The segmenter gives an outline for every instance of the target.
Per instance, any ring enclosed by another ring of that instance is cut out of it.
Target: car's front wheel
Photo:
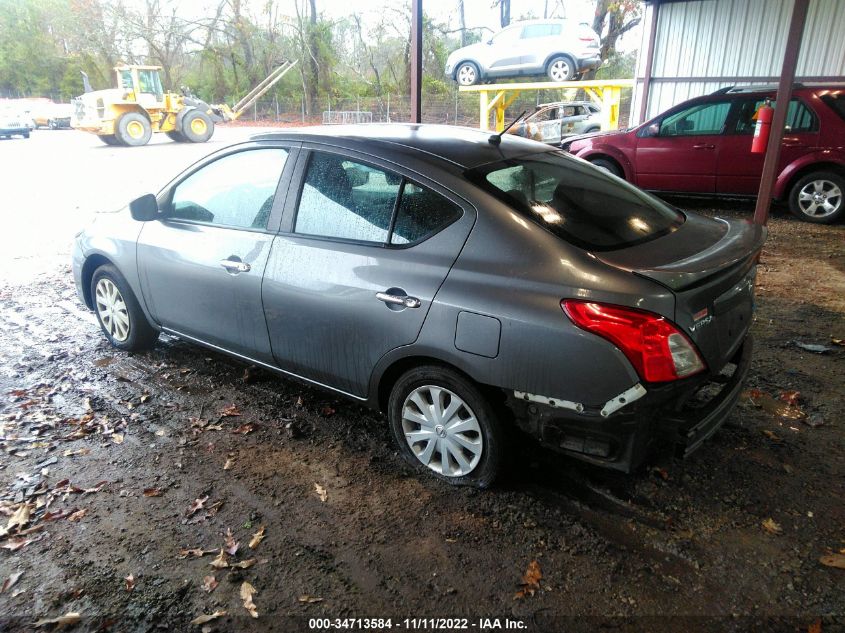
[[[845,216],[845,201],[842,196],[845,191],[845,177],[835,172],[820,171],[808,174],[797,181],[790,192],[789,203],[791,212],[798,217],[809,222],[829,224],[835,222]]]
[[[465,377],[450,369],[433,365],[418,367],[407,372],[393,385],[388,404],[388,416],[395,439],[403,456],[416,468],[455,485],[466,485],[485,488],[493,483],[502,466],[505,439],[501,420],[475,384]]]
[[[91,293],[95,313],[102,329],[110,343],[116,348],[127,351],[136,351],[151,348],[158,338],[159,332],[149,324],[134,294],[125,279],[113,265],[105,264],[96,270],[91,281]]]
[[[608,172],[620,178],[624,178],[622,171],[618,165],[614,161],[602,158],[596,158],[589,161],[593,166]]]
[[[474,64],[470,62],[464,62],[457,68],[455,77],[458,84],[462,86],[469,86],[474,85],[480,81],[480,73],[478,67]]]

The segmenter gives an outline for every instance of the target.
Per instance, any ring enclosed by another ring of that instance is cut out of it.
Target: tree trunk
[[[500,24],[502,28],[507,27],[510,23],[510,0],[499,0],[500,12]]]
[[[466,29],[464,0],[458,0],[458,12],[460,32],[461,44],[461,48],[467,45]]]

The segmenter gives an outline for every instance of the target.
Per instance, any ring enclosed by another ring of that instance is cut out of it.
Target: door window
[[[152,70],[139,70],[139,84],[140,92],[156,95],[160,100],[163,96],[163,89],[158,71]]]
[[[390,243],[396,245],[402,245],[418,242],[430,237],[460,217],[463,209],[442,196],[428,189],[407,181],[405,181],[402,191],[401,200],[397,210],[397,216],[391,236]]]
[[[288,154],[287,150],[279,148],[269,148],[244,151],[225,156],[201,168],[177,185],[173,194],[167,218],[212,224],[229,227],[265,230],[269,218],[279,180]]]
[[[730,102],[698,104],[666,117],[660,124],[659,136],[684,136],[717,135],[722,133],[730,107]]]
[[[814,113],[801,101],[794,99],[790,101],[784,130],[788,133],[812,132],[818,129]],[[749,135],[754,133],[759,108],[765,103],[765,99],[744,100],[740,104],[735,127],[735,133]],[[771,101],[773,107],[776,101]]]
[[[390,225],[400,188],[401,176],[350,160],[338,155],[313,151],[309,161],[294,228],[295,233],[368,242],[387,243]]]
[[[521,30],[515,27],[511,27],[504,30],[493,36],[492,41],[494,45],[506,45],[515,42],[520,36]]]

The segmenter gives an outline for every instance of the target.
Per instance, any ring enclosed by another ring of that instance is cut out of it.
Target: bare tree
[[[595,10],[592,28],[601,38],[600,56],[603,62],[616,53],[616,43],[619,37],[639,24],[641,20],[642,6],[641,0],[596,0]],[[585,78],[594,78],[596,71],[591,71]]]

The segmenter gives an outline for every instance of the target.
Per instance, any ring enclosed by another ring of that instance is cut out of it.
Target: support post
[[[485,90],[479,91],[479,115],[480,129],[486,131],[490,130],[489,121],[489,93]]]
[[[648,45],[645,66],[640,104],[639,118],[637,123],[641,123],[646,120],[653,66],[654,58],[654,51],[660,6],[660,2],[656,2],[650,5],[651,9],[651,20]]]
[[[421,94],[422,72],[422,0],[411,0],[411,35],[410,58],[410,100],[411,110],[410,115],[411,123],[421,123]]]
[[[788,33],[781,75],[776,98],[775,109],[771,126],[754,216],[754,223],[765,225],[768,220],[784,130],[796,69],[808,8],[809,0],[794,0],[792,15]]]

